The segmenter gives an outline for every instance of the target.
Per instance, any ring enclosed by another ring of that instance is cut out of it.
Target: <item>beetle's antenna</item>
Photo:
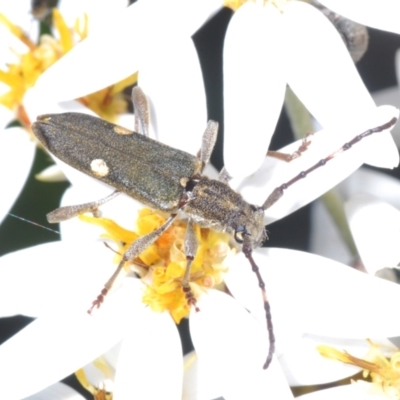
[[[304,178],[310,173],[320,167],[324,166],[326,163],[345,151],[349,150],[353,145],[359,142],[366,137],[375,133],[381,132],[390,128],[397,122],[397,118],[393,117],[389,122],[374,128],[368,130],[356,136],[350,141],[346,143],[340,148],[325,158],[322,159],[318,162],[306,170],[301,172],[296,176],[287,182],[276,188],[274,190],[269,196],[261,207],[265,210],[269,208],[277,201],[282,197],[286,189],[294,184],[298,181]]]
[[[40,227],[49,231],[57,234],[60,235],[60,232],[52,229],[40,224],[24,218],[11,213],[8,213],[8,215],[12,217],[20,220],[31,224],[36,226]]]
[[[267,369],[271,362],[275,349],[275,337],[273,329],[272,318],[270,306],[266,293],[265,288],[265,284],[261,276],[259,269],[252,256],[252,252],[251,247],[243,246],[243,252],[246,257],[249,261],[252,267],[252,271],[256,274],[260,289],[261,288],[264,305],[267,327],[269,339],[269,349],[266,361],[264,364],[263,368]]]

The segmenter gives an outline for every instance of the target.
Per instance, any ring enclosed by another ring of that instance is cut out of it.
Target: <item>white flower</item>
[[[19,74],[15,71],[8,77],[9,64],[21,62],[20,56],[29,52],[28,43],[35,47],[38,37],[38,21],[34,20],[30,10],[31,2],[27,0],[22,0],[17,4],[13,2],[2,3],[0,10],[0,33],[1,37],[0,52],[1,73],[0,80],[0,168],[1,184],[8,189],[3,192],[0,207],[0,222],[5,218],[12,205],[22,189],[30,169],[35,152],[35,145],[29,138],[26,131],[31,123],[26,118],[23,109],[23,103],[19,97],[34,80],[35,75],[43,66],[34,65],[34,61],[25,60],[25,66],[20,68],[25,72]],[[102,0],[104,1],[84,1],[73,7],[60,5],[61,9],[65,12],[72,26],[78,16],[82,16],[83,12],[89,13],[90,22],[93,27],[103,21],[105,16],[109,18],[113,9],[120,8],[126,0],[116,1]],[[24,126],[5,129],[15,118]],[[14,86],[15,93],[8,98],[2,96],[11,90],[7,83]],[[34,60],[42,59],[45,65],[46,54],[42,54]],[[51,58],[50,53],[46,57]]]
[[[364,86],[338,33],[331,24],[319,11],[307,4],[297,1],[289,1],[279,12],[271,3],[264,6],[250,2],[243,5],[233,16],[228,28],[224,52],[224,90],[226,117],[225,164],[231,175],[237,177],[247,176],[261,165],[281,109],[286,82],[288,83],[322,126],[337,126],[337,121],[342,121],[342,126],[350,120],[363,119],[375,106]],[[95,90],[126,76],[133,71],[159,67],[161,62],[167,73],[162,74],[164,93],[171,93],[171,78],[166,83],[164,77],[169,75],[172,58],[168,51],[177,45],[178,38],[188,40],[200,25],[216,11],[221,4],[217,0],[181,2],[176,1],[166,4],[161,1],[154,0],[133,5],[110,26],[110,30],[89,38],[49,71],[38,83],[38,89],[49,94],[56,85],[58,100],[70,99]],[[393,167],[397,162],[397,155],[391,146],[391,140],[388,136],[381,144],[385,159],[374,154],[369,154],[367,162],[377,165]],[[153,74],[151,80],[141,75],[141,85],[152,99],[154,86],[160,84]],[[64,70],[78,77],[77,85],[69,85],[59,80]],[[109,72],[100,78],[93,79],[93,68],[100,65]],[[180,80],[191,79],[188,71],[181,68],[175,75]],[[132,42],[133,38],[139,38],[130,52],[125,51]],[[158,110],[157,99],[153,99],[154,104]],[[161,39],[156,32],[163,32]]]
[[[1,197],[0,208],[0,222],[4,219],[21,191],[26,179],[34,157],[35,151],[35,146],[30,140],[26,133],[22,128],[14,127],[15,128],[4,129],[0,130],[0,178],[3,189]]]
[[[169,315],[152,312],[141,303],[142,285],[135,279],[127,278],[120,289],[108,297],[100,312],[94,317],[88,316],[85,311],[110,274],[110,252],[100,244],[90,244],[90,234],[78,242],[77,238],[86,228],[79,226],[75,231],[71,231],[64,242],[40,246],[3,257],[1,264],[2,282],[8,282],[1,294],[2,316],[20,313],[39,316],[31,325],[0,347],[0,367],[2,376],[7,376],[9,390],[3,385],[3,391],[18,398],[47,386],[92,360],[123,338],[122,348],[116,371],[116,393],[137,393],[154,399],[161,387],[173,397],[182,390],[182,370],[180,343],[174,323]],[[282,364],[287,366],[286,375],[291,383],[316,379],[327,380],[331,373],[310,376],[301,368],[291,367],[298,358],[295,349],[310,349],[310,343],[318,343],[323,339],[310,337],[306,334],[347,338],[381,337],[398,334],[397,323],[390,320],[384,312],[378,312],[386,301],[400,295],[397,286],[346,269],[339,273],[340,265],[314,256],[282,249],[258,249],[254,255],[264,277],[271,302],[278,349]],[[275,361],[267,371],[261,369],[268,347],[260,293],[256,286],[255,277],[243,256],[235,257],[226,279],[229,288],[236,298],[252,311],[258,322],[234,299],[222,293],[210,291],[198,299],[199,313],[193,312],[190,318],[192,336],[203,371],[219,371],[213,382],[214,394],[240,399],[252,388],[255,394],[280,393],[282,398],[291,396],[282,371]],[[375,305],[377,311],[366,310],[355,327],[343,322],[344,318],[353,318],[352,306],[354,286],[364,298],[370,293],[382,293]],[[291,196],[296,189],[294,185],[291,194],[287,193],[282,200],[289,211],[298,203],[297,198]],[[338,300],[335,296],[338,290],[349,296],[342,296],[344,312],[336,313]],[[386,121],[389,114],[394,115],[394,109],[384,108],[378,119]],[[117,199],[104,209],[105,213],[113,208],[122,209]],[[29,378],[15,390],[16,379],[27,374]],[[305,179],[300,185],[300,190],[313,195]],[[69,190],[69,197],[75,192],[82,193],[83,183]],[[327,165],[320,172],[334,175],[335,169]],[[322,371],[316,356],[315,366],[307,371]],[[285,176],[286,162],[276,167]],[[132,370],[140,383],[131,385]],[[87,189],[94,196],[90,188],[96,186],[85,179]],[[73,225],[77,221],[68,221],[61,226]],[[287,301],[289,292],[296,302]],[[223,356],[215,360],[215,351]],[[302,159],[309,162],[307,152]],[[347,373],[339,370],[335,376]],[[246,276],[251,279],[249,283],[244,282]],[[151,377],[147,372],[153,365]],[[310,153],[311,158],[322,156]],[[19,353],[22,362],[16,362]],[[374,324],[370,323],[372,311]],[[330,281],[328,289],[324,281]]]
[[[24,130],[19,127],[15,127],[8,129],[3,129],[14,119],[14,113],[2,105],[0,105],[0,125],[1,129],[0,138],[0,177],[3,187],[8,189],[3,190],[2,197],[0,204],[0,222],[5,218],[12,205],[22,189],[33,160],[35,150],[35,146],[31,143]],[[6,66],[7,62],[15,58],[12,49],[22,51],[26,51],[26,47],[13,35],[9,31],[3,24],[0,24],[0,34],[2,38],[0,46],[0,65],[2,71]],[[18,24],[27,27],[31,18],[27,13],[21,12],[21,10],[28,11],[28,0],[19,2],[18,7],[13,3],[2,4],[0,12],[5,15],[10,19],[18,20]],[[0,82],[0,94],[3,94],[7,89],[6,85]]]
[[[141,303],[143,285],[136,279],[128,278],[112,293],[95,317],[87,316],[86,310],[110,274],[110,251],[101,244],[91,242],[93,235],[74,220],[62,224],[64,242],[44,245],[3,257],[0,262],[0,282],[8,282],[0,293],[1,316],[19,313],[38,316],[37,320],[0,347],[0,376],[5,377],[2,391],[11,399],[18,399],[49,385],[88,363],[120,341],[121,349],[116,370],[115,396],[121,398],[179,398],[182,390],[183,371],[180,342],[175,325],[167,313],[153,313]],[[323,382],[350,373],[340,368],[332,372],[331,362],[312,356],[314,345],[333,338],[385,337],[398,334],[400,327],[385,307],[388,301],[400,301],[400,291],[397,286],[348,269],[338,263],[304,253],[281,249],[257,249],[253,255],[261,270],[271,302],[280,365],[274,360],[268,370],[262,369],[268,347],[260,290],[256,286],[256,279],[243,255],[236,256],[226,281],[235,298],[211,289],[198,299],[199,313],[192,311],[190,318],[191,333],[199,359],[199,375],[209,383],[205,397],[210,398],[222,395],[228,399],[276,397],[280,399],[293,398],[288,385],[319,381]],[[31,116],[55,111],[54,101],[76,98],[139,70],[140,84],[149,95],[156,113],[155,119],[158,136],[162,141],[196,154],[205,122],[205,99],[199,65],[190,36],[221,4],[216,1],[176,1],[171,4],[154,0],[136,3],[109,26],[109,31],[94,34],[46,72],[27,96],[27,107]],[[255,118],[266,133],[267,141],[260,134],[248,141],[252,129],[238,132],[251,144],[252,155],[244,154],[245,145],[236,145],[244,171],[228,166],[228,172],[239,177],[231,183],[252,203],[261,204],[272,190],[338,149],[347,141],[367,129],[385,123],[398,114],[393,108],[376,109],[360,80],[346,59],[345,51],[335,32],[307,5],[293,0],[282,15],[269,6],[264,9],[255,4],[242,7],[235,17],[239,27],[251,29],[251,16],[256,17],[255,29],[265,29],[265,18],[271,18],[278,30],[297,36],[300,31],[290,31],[288,25],[303,27],[304,21],[315,22],[332,41],[329,45],[344,73],[337,79],[337,67],[327,83],[321,81],[330,56],[325,52],[313,63],[320,78],[303,100],[324,126],[324,130],[316,134],[311,147],[301,158],[289,164],[269,158],[253,176],[243,180],[241,176],[254,171],[262,162],[281,105],[260,101],[259,90],[266,87],[265,73],[256,73],[261,87],[238,87],[236,98],[254,105],[253,112],[238,112],[236,106],[226,106],[226,121],[238,121],[239,127]],[[366,161],[392,167],[399,161],[389,134],[384,132],[367,139],[289,189],[280,201],[266,212],[268,222],[281,218],[310,201],[338,182]],[[65,171],[73,184],[67,198],[81,197],[80,202],[93,200],[110,190],[69,169]],[[134,208],[126,197],[121,196],[103,208],[104,213],[127,225]],[[356,287],[363,299],[379,293],[370,308],[361,310],[354,325],[354,307],[359,300],[353,296]],[[276,79],[296,86],[299,95],[304,88],[294,68]],[[274,111],[267,129],[265,119],[260,116],[260,103],[273,105]],[[262,46],[267,46],[269,35],[263,35],[265,40],[252,47],[254,58]],[[311,76],[300,62],[298,68],[311,86]],[[123,37],[135,42],[128,57]],[[373,148],[385,148],[386,156],[377,158]],[[67,73],[76,79],[73,85],[63,77]],[[298,148],[299,143],[294,143],[285,150],[292,152]],[[226,77],[226,91],[232,82]],[[100,77],[96,72],[100,67],[104,74]],[[346,88],[348,95],[338,100]],[[317,48],[307,47],[308,55]],[[281,103],[283,84],[279,87]],[[316,96],[324,93],[323,101]],[[23,376],[25,385],[18,384]],[[154,34],[159,28],[163,35]]]
[[[84,400],[85,398],[69,386],[61,382],[58,382],[38,393],[34,395],[28,397],[23,400],[55,400],[53,399],[62,400]]]
[[[344,203],[349,225],[362,262],[367,271],[372,274],[384,268],[394,268],[400,263],[400,257],[398,246],[400,235],[399,227],[400,209],[400,185],[397,179],[390,177],[378,172],[362,168],[340,184],[337,191]],[[326,212],[322,204],[317,203],[313,212],[312,251],[318,254],[333,258],[346,263],[350,263],[354,261],[346,246]],[[324,240],[320,235],[324,232]]]
[[[346,351],[339,350],[330,346],[323,346],[319,347],[319,351],[327,358],[353,365],[360,366],[363,370],[362,375],[364,379],[368,377],[369,381],[361,380],[352,380],[350,384],[345,385],[340,388],[333,388],[321,391],[310,395],[300,396],[303,399],[314,399],[312,398],[325,399],[335,398],[338,394],[357,399],[397,399],[399,396],[399,387],[398,362],[400,355],[399,349],[391,342],[387,340],[379,343],[369,340],[369,349],[363,356],[358,357]]]
[[[358,382],[357,384],[345,385],[317,391],[312,393],[300,396],[298,399],[305,400],[333,400],[339,398],[350,398],[353,400],[368,400],[389,399],[386,395],[377,391],[379,390],[372,390],[371,385],[366,382]]]
[[[286,375],[286,379],[275,360],[267,371],[262,370],[267,348],[265,324],[260,295],[255,278],[245,259],[241,257],[233,264],[227,281],[232,294],[253,313],[247,314],[236,300],[222,293],[211,290],[199,299],[200,312],[192,314],[190,321],[192,336],[200,361],[199,380],[206,379],[212,397],[240,398],[253,389],[255,395],[280,393],[282,398],[289,398],[289,392],[285,392],[286,380],[293,385],[328,382],[353,374],[355,370],[320,357],[314,348],[319,344],[332,344],[357,354],[366,350],[359,342],[347,338],[381,337],[397,335],[400,328],[386,304],[400,300],[399,288],[394,284],[365,275],[332,261],[300,252],[281,249],[263,249],[256,252],[255,256],[267,285],[267,291],[271,304],[278,350],[277,355]],[[1,279],[8,285],[1,293],[2,315],[15,312],[41,317],[0,347],[0,370],[4,378],[3,393],[11,399],[25,396],[53,383],[89,362],[123,339],[120,355],[116,368],[116,389],[131,396],[136,394],[142,398],[154,398],[162,390],[172,396],[180,393],[182,382],[181,348],[175,325],[169,315],[152,312],[141,304],[140,283],[127,277],[122,286],[108,297],[101,311],[94,317],[87,316],[84,307],[90,303],[110,273],[109,252],[101,246],[84,246],[56,243],[41,246],[8,255],[1,260]],[[354,324],[354,312],[360,301],[352,295],[356,289],[361,299],[367,299],[374,292],[374,302],[356,312],[357,324]],[[24,385],[18,385],[23,376]]]
[[[339,120],[346,124],[348,120],[361,119],[374,107],[373,101],[365,88],[345,47],[337,31],[327,19],[317,10],[308,4],[298,1],[289,1],[280,11],[271,5],[265,7],[252,3],[246,3],[233,16],[227,31],[224,52],[224,91],[226,119],[225,123],[226,133],[224,158],[227,169],[234,176],[245,176],[257,169],[264,159],[264,149],[267,148],[281,110],[286,84],[290,86],[309,111],[324,128],[336,126]],[[384,166],[386,161],[370,155],[366,162]],[[393,147],[388,155],[388,167],[396,158]],[[239,155],[243,162],[237,162]],[[242,84],[237,83],[242,76]],[[244,114],[248,118],[239,118]]]

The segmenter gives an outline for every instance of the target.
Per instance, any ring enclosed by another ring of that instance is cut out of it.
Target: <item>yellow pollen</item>
[[[355,357],[346,352],[343,352],[329,346],[319,346],[317,348],[321,355],[327,358],[339,361],[360,367],[363,369],[363,378],[370,378],[374,386],[389,398],[394,399],[400,399],[400,351],[392,352],[391,358],[387,358],[382,352],[380,346],[368,340],[370,347],[369,351],[363,359]]]
[[[4,25],[11,33],[27,46],[28,50],[21,55],[13,51],[18,61],[7,64],[6,70],[0,70],[0,81],[10,89],[0,96],[0,104],[15,112],[16,117],[22,125],[29,130],[31,124],[23,107],[23,99],[27,90],[33,87],[40,75],[86,37],[88,33],[88,18],[86,14],[76,21],[73,29],[69,28],[61,14],[57,9],[52,9],[52,18],[54,27],[57,32],[57,39],[45,34],[40,37],[38,45],[32,42],[22,29],[14,24],[0,13],[0,24]],[[117,115],[128,111],[128,97],[122,92],[125,88],[137,82],[137,72],[116,84],[79,99],[80,102],[95,112],[101,117],[115,123]]]
[[[125,266],[134,269],[140,276],[146,287],[143,297],[143,302],[149,305],[152,310],[161,312],[168,309],[176,324],[190,313],[190,307],[182,289],[182,281],[187,263],[184,251],[184,242],[187,222],[176,219],[166,232],[148,248],[132,263]],[[196,234],[199,244],[197,253],[191,267],[190,286],[195,298],[209,288],[222,283],[222,273],[227,270],[223,263],[227,255],[235,251],[229,245],[230,235],[195,225]],[[101,237],[113,240],[119,247],[115,263],[119,262],[123,254],[135,239],[151,232],[161,226],[166,220],[166,216],[160,212],[147,209],[141,209],[137,220],[135,232],[128,231],[118,226],[115,222],[102,218],[95,218],[87,216],[80,216],[81,220],[101,226],[108,232]]]

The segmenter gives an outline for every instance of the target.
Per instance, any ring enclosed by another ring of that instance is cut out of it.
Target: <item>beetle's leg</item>
[[[117,189],[114,192],[102,199],[88,203],[77,205],[62,207],[55,210],[47,214],[47,219],[49,223],[55,223],[67,220],[71,218],[79,215],[86,212],[91,212],[95,217],[99,217],[100,215],[98,207],[113,199],[121,193]]]
[[[267,152],[267,156],[276,158],[283,161],[289,162],[301,156],[301,154],[305,152],[308,148],[311,143],[310,139],[313,135],[314,134],[309,132],[306,135],[303,139],[301,144],[297,150],[291,154],[287,153],[284,153],[276,151],[269,151]]]
[[[225,167],[225,165],[221,170],[218,177],[218,180],[222,182],[227,184],[232,178]]]
[[[194,227],[192,219],[189,219],[186,232],[184,244],[185,251],[187,262],[185,273],[182,280],[182,289],[185,294],[187,301],[190,306],[196,306],[196,300],[191,290],[189,282],[190,280],[190,272],[192,263],[196,255],[198,247],[198,241],[196,236]],[[196,307],[196,311],[200,310]]]
[[[298,181],[306,177],[310,173],[320,167],[324,166],[326,163],[345,151],[349,150],[353,145],[359,142],[364,138],[375,133],[381,132],[385,130],[390,129],[396,122],[398,118],[392,118],[389,122],[374,128],[368,130],[356,136],[336,151],[332,153],[315,164],[306,170],[301,172],[296,176],[287,182],[276,188],[274,190],[268,197],[265,201],[262,207],[265,210],[270,207],[283,196],[285,190]]]
[[[98,297],[93,301],[92,305],[88,311],[90,315],[94,308],[99,308],[104,301],[105,296],[109,293],[118,277],[123,271],[125,263],[133,260],[137,257],[161,236],[170,226],[178,214],[175,213],[170,215],[170,216],[167,220],[162,226],[146,235],[143,236],[134,241],[123,255],[121,260],[117,268],[105,285]]]
[[[134,129],[137,132],[142,134],[147,137],[149,136],[150,114],[150,109],[148,100],[146,96],[141,88],[136,85],[132,90],[132,101],[134,109],[135,122]]]
[[[216,142],[218,131],[218,127],[219,125],[217,121],[209,120],[205,131],[202,138],[202,143],[201,148],[198,153],[197,156],[202,163],[202,167],[201,172],[202,172],[209,161]]]

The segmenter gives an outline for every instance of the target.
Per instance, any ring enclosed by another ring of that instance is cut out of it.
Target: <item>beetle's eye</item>
[[[239,243],[243,243],[244,239],[244,235],[245,236],[247,232],[245,227],[241,225],[236,228],[234,235],[235,240]]]

